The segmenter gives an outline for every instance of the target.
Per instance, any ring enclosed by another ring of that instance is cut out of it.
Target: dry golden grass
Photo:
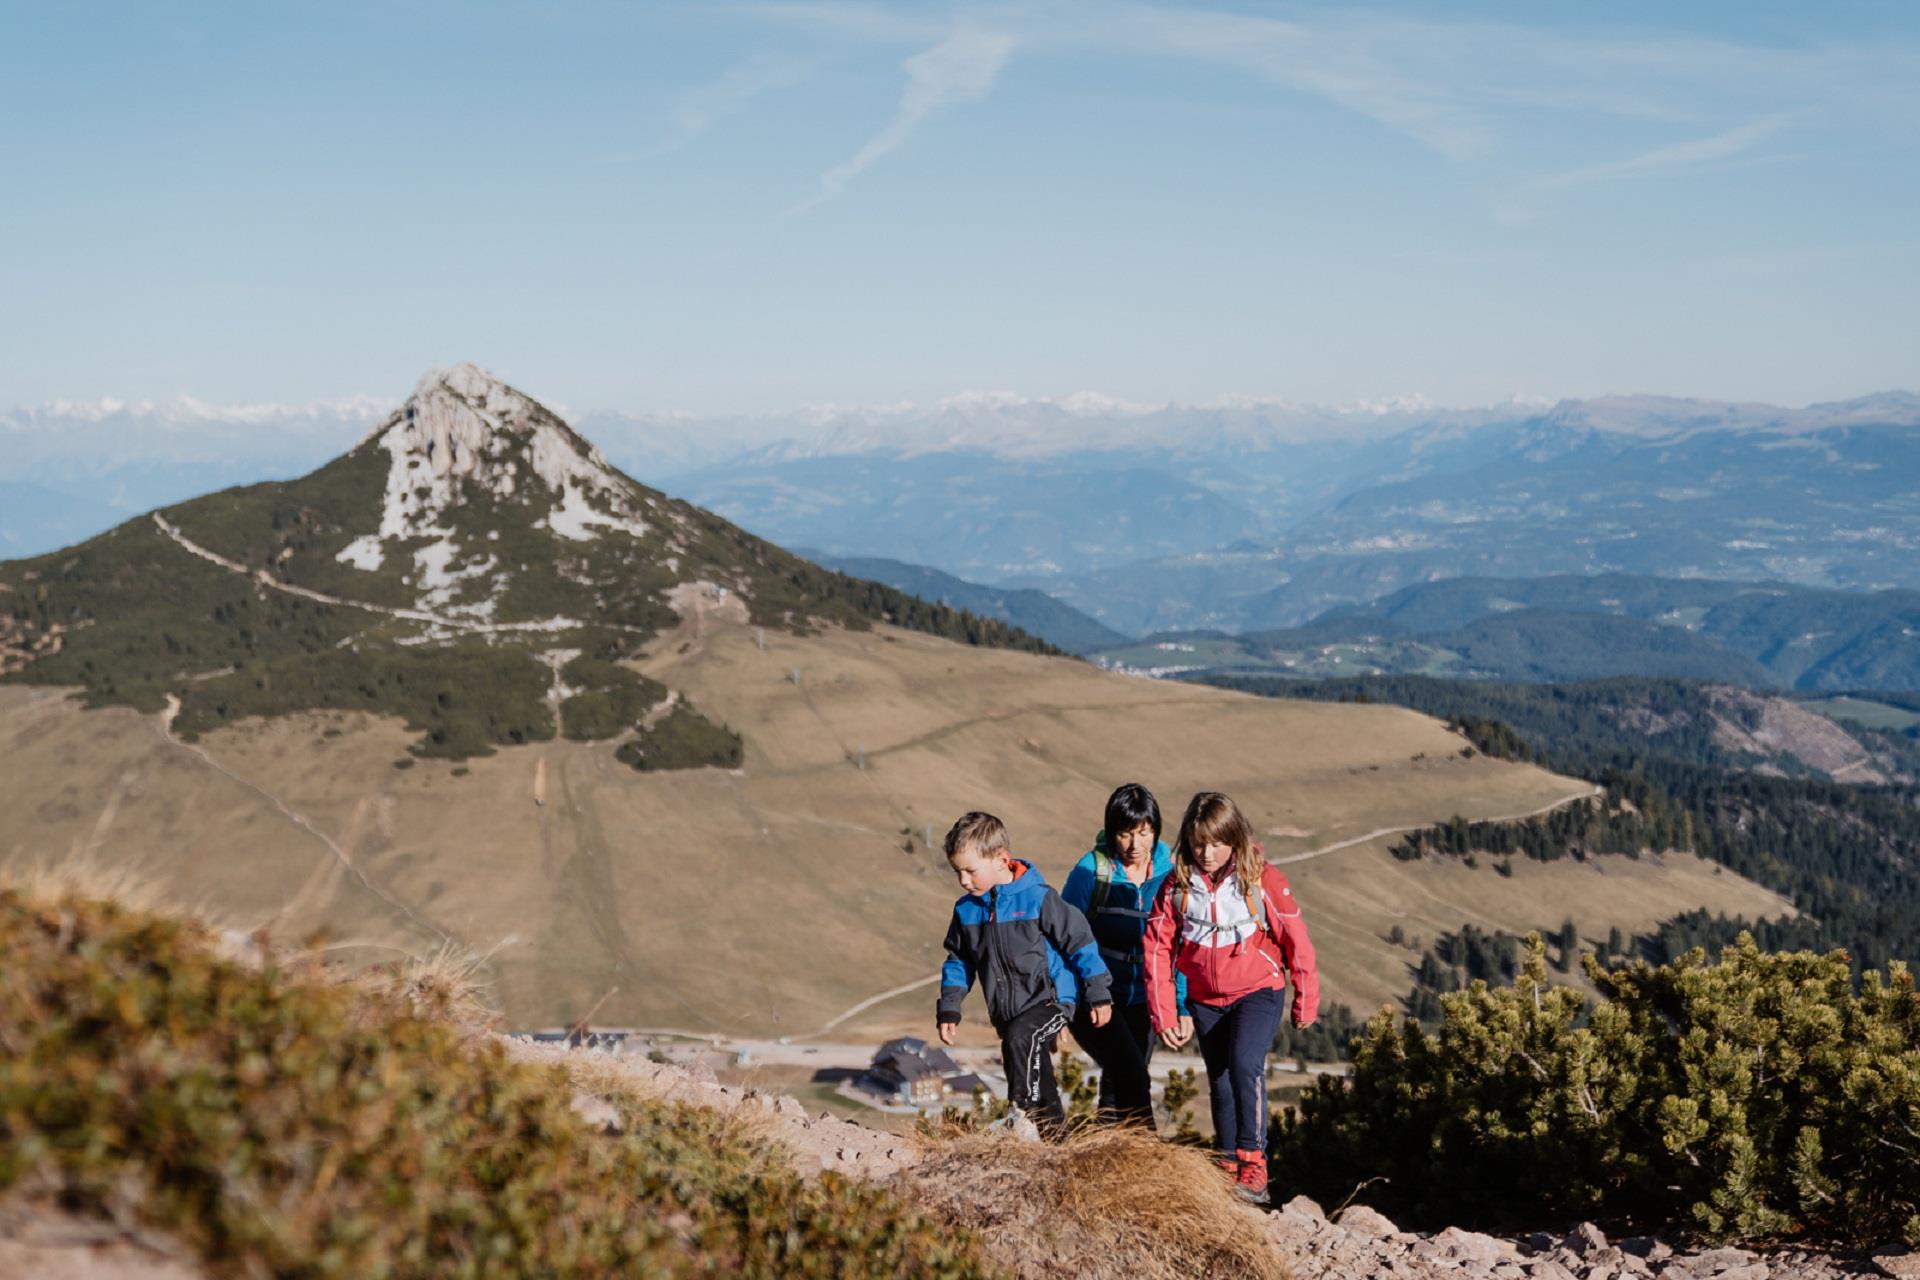
[[[0,889],[13,889],[29,902],[56,903],[69,899],[109,902],[128,910],[181,912],[177,901],[170,895],[157,875],[136,860],[113,862],[100,855],[81,850],[61,859],[25,859],[0,866]]]
[[[1229,1182],[1201,1149],[1173,1145],[1134,1129],[1095,1128],[1077,1132],[1058,1145],[1024,1141],[1000,1131],[925,1139],[919,1160],[895,1180],[907,1200],[980,1232],[990,1255],[1022,1276],[1147,1277],[1234,1276],[1265,1280],[1286,1280],[1287,1273],[1265,1235],[1261,1214],[1233,1200]]]
[[[500,1016],[490,974],[492,957],[450,940],[421,953],[387,964],[370,966],[360,970],[354,979],[364,992],[378,1000],[396,1004],[417,1015],[438,1018],[477,1035],[489,1034],[499,1028]]]

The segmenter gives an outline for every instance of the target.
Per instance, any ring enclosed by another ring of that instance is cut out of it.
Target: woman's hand
[[[1111,1017],[1112,1011],[1112,1003],[1101,1003],[1090,1006],[1089,1019],[1092,1026],[1098,1028],[1107,1025]]]
[[[1182,1047],[1192,1039],[1194,1029],[1192,1017],[1188,1016],[1180,1016],[1173,1027],[1162,1030],[1159,1034],[1162,1041],[1169,1049],[1176,1050]]]

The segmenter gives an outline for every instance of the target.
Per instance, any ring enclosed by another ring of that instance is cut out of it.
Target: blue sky
[[[426,3],[0,3],[0,405],[99,396],[272,400],[405,392],[423,367],[471,358],[568,407],[750,412],[805,403],[923,401],[974,388],[1054,395],[1092,389],[1147,403],[1247,395],[1333,403],[1419,393],[1445,403],[1642,391],[1801,403],[1920,383],[1920,7],[1909,3],[1290,5],[1247,3]]]

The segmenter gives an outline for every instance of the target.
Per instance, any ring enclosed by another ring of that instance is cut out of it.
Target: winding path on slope
[[[817,1039],[829,1033],[854,1017],[883,1002],[935,984],[941,975],[936,973],[866,998],[847,1009],[814,1031],[790,1038],[795,1041]],[[1294,863],[1311,859],[1387,836],[1413,832],[1434,825],[1430,823],[1380,829],[1286,857],[1269,859],[1274,864]],[[1522,814],[1475,819],[1484,822],[1517,822],[1544,815],[1571,804],[1600,796],[1605,793],[1599,786],[1590,786],[1583,790]]]
[[[251,579],[263,587],[328,605],[355,609],[475,634],[504,633],[539,633],[591,627],[651,636],[654,632],[619,624],[600,622],[585,623],[560,617],[537,622],[487,623],[416,609],[382,605],[332,595],[286,582],[263,569],[251,569],[194,542],[156,511],[152,515],[155,524],[166,536],[190,554],[229,571]]]
[[[1386,836],[1406,834],[1436,825],[1431,822],[1412,825],[1383,828],[1300,853],[1267,859],[1274,866],[1302,862]],[[1518,822],[1541,816],[1575,803],[1604,795],[1604,789],[1596,785],[1591,785],[1583,790],[1524,813],[1471,819],[1475,822],[1498,823]]]
[[[172,731],[173,722],[181,710],[180,698],[170,693],[166,697],[166,706],[160,717],[159,729],[164,742],[192,754],[214,771],[262,798],[291,823],[324,844],[351,878],[374,896],[401,913],[415,926],[435,936],[444,944],[455,941],[451,935],[422,919],[403,902],[375,884],[357,867],[344,848],[309,819],[289,806],[280,797],[223,765],[204,748],[181,740]]]

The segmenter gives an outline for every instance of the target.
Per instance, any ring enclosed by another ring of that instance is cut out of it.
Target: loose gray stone
[[[577,1089],[571,1099],[571,1109],[585,1123],[608,1134],[620,1133],[620,1113],[611,1103],[602,1098]]]
[[[1608,1247],[1607,1238],[1596,1225],[1589,1222],[1580,1224],[1569,1233],[1565,1239],[1565,1247],[1581,1258]]]
[[[1896,1280],[1920,1280],[1920,1252],[1909,1251],[1903,1246],[1887,1246],[1875,1251],[1871,1259],[1881,1273]]]
[[[1723,1247],[1693,1255],[1688,1261],[1689,1268],[1697,1274],[1717,1274],[1738,1267],[1743,1267],[1754,1263],[1755,1255],[1750,1251],[1729,1247]]]

